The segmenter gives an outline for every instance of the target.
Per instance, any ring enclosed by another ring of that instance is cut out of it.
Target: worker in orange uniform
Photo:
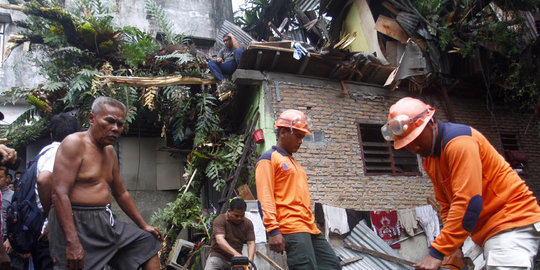
[[[423,166],[433,184],[435,196],[441,207],[441,215],[444,226],[439,236],[431,243],[430,252],[414,267],[418,269],[438,269],[445,256],[458,256],[462,245],[469,235],[475,243],[483,247],[487,270],[496,269],[533,269],[540,240],[540,208],[536,199],[525,183],[483,135],[472,127],[466,125],[436,121],[434,108],[417,99],[406,97],[391,106],[387,122],[381,129],[384,138],[389,141],[393,140],[395,149],[405,148],[409,151],[420,155],[424,158]]]
[[[263,214],[263,222],[269,237],[270,249],[276,252],[286,251],[288,269],[293,270],[331,270],[342,269],[335,253],[316,225],[312,210],[307,176],[302,167],[291,155],[297,152],[305,135],[311,135],[309,130],[306,116],[299,110],[285,110],[277,119],[274,126],[277,130],[278,139],[277,144],[263,154],[259,159],[255,167],[257,192]]]

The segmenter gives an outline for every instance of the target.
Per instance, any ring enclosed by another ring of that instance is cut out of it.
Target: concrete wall
[[[215,0],[201,0],[197,1],[185,0],[156,0],[156,2],[162,6],[172,23],[175,30],[178,34],[183,34],[200,38],[215,39],[216,35],[224,19],[232,20],[232,6],[231,1]],[[144,30],[155,34],[157,29],[156,25],[149,21],[146,16],[145,0],[120,0],[116,1],[119,9],[119,15],[116,21],[118,25],[124,26],[128,25],[137,27]]]
[[[130,193],[134,200],[136,205],[144,219],[149,222],[152,214],[159,208],[164,208],[168,202],[173,201],[178,193],[178,189],[185,183],[182,177],[184,164],[181,160],[170,156],[168,152],[159,151],[159,149],[165,142],[160,138],[146,138],[124,137],[119,140],[118,149],[121,176],[126,188]],[[114,212],[124,221],[130,220],[115,203],[113,206]]]
[[[302,164],[308,175],[312,201],[344,208],[363,210],[388,210],[407,209],[426,204],[426,198],[433,195],[431,182],[427,176],[393,176],[389,175],[369,176],[364,175],[356,122],[376,123],[385,124],[389,107],[400,98],[410,94],[405,92],[394,92],[381,88],[363,85],[347,84],[349,95],[342,95],[340,83],[314,79],[309,79],[290,75],[270,73],[265,76],[269,83],[264,83],[265,108],[271,108],[264,112],[266,116],[276,118],[281,111],[291,108],[299,109],[305,112],[312,122],[312,132],[321,131],[324,135],[324,141],[316,143],[304,143],[295,157]],[[530,117],[512,112],[503,107],[498,106],[493,116],[487,111],[484,99],[466,99],[451,97],[450,103],[455,113],[456,122],[472,125],[486,136],[498,150],[501,151],[500,132],[516,132],[520,136],[522,148],[529,158],[528,172],[526,181],[538,198],[540,194],[540,143],[537,124],[530,125],[528,134],[522,134]],[[419,97],[437,109],[436,117],[444,121],[449,121],[442,97],[436,96]],[[278,82],[281,101],[277,101],[275,82]],[[271,142],[265,145],[265,150],[272,146]]]

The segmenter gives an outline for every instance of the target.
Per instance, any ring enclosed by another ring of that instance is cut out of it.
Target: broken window
[[[362,153],[363,166],[365,175],[382,175],[386,174],[393,175],[421,175],[417,155],[410,152],[405,149],[395,150],[390,142],[387,142],[382,136],[380,129],[382,125],[378,124],[373,124],[357,123],[358,132],[360,145]]]
[[[500,133],[501,142],[504,152],[505,159],[509,162],[512,168],[519,174],[523,176],[525,175],[525,171],[527,162],[528,161],[527,157],[525,153],[521,148],[519,142],[518,136],[516,134],[506,133]]]

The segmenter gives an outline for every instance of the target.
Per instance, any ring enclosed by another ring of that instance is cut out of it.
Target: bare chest
[[[80,184],[91,184],[103,183],[111,184],[113,177],[113,170],[116,162],[111,155],[111,154],[106,151],[101,151],[93,149],[87,151],[83,156],[82,160],[77,176],[77,182]]]

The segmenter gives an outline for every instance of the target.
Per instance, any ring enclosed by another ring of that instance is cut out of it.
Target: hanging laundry
[[[398,239],[400,235],[400,227],[399,222],[397,216],[397,211],[393,210],[391,211],[371,211],[370,214],[372,224],[372,228],[385,242],[390,243]],[[401,246],[398,244],[391,246],[393,248],[398,248]]]
[[[417,219],[424,230],[426,235],[427,241],[427,245],[430,246],[432,241],[439,235],[440,231],[440,227],[439,218],[437,213],[431,205],[427,205],[415,208],[417,217]]]
[[[366,225],[371,229],[371,223],[370,212],[368,211],[362,211],[351,209],[346,209],[347,218],[349,226],[350,231],[352,231],[361,220],[365,220],[366,221]]]
[[[340,208],[328,205],[323,205],[322,207],[324,212],[325,222],[325,233],[326,239],[329,239],[329,233],[332,232],[341,235],[345,234],[349,232],[349,226],[347,220],[347,216],[346,212],[344,208]]]
[[[325,220],[323,208],[321,203],[315,203],[314,211],[315,221],[320,227],[321,228],[323,228],[325,225]]]
[[[414,236],[415,232],[413,230],[418,229],[416,211],[415,209],[406,209],[404,210],[398,210],[397,213],[400,224],[404,229],[406,233],[410,236]]]

